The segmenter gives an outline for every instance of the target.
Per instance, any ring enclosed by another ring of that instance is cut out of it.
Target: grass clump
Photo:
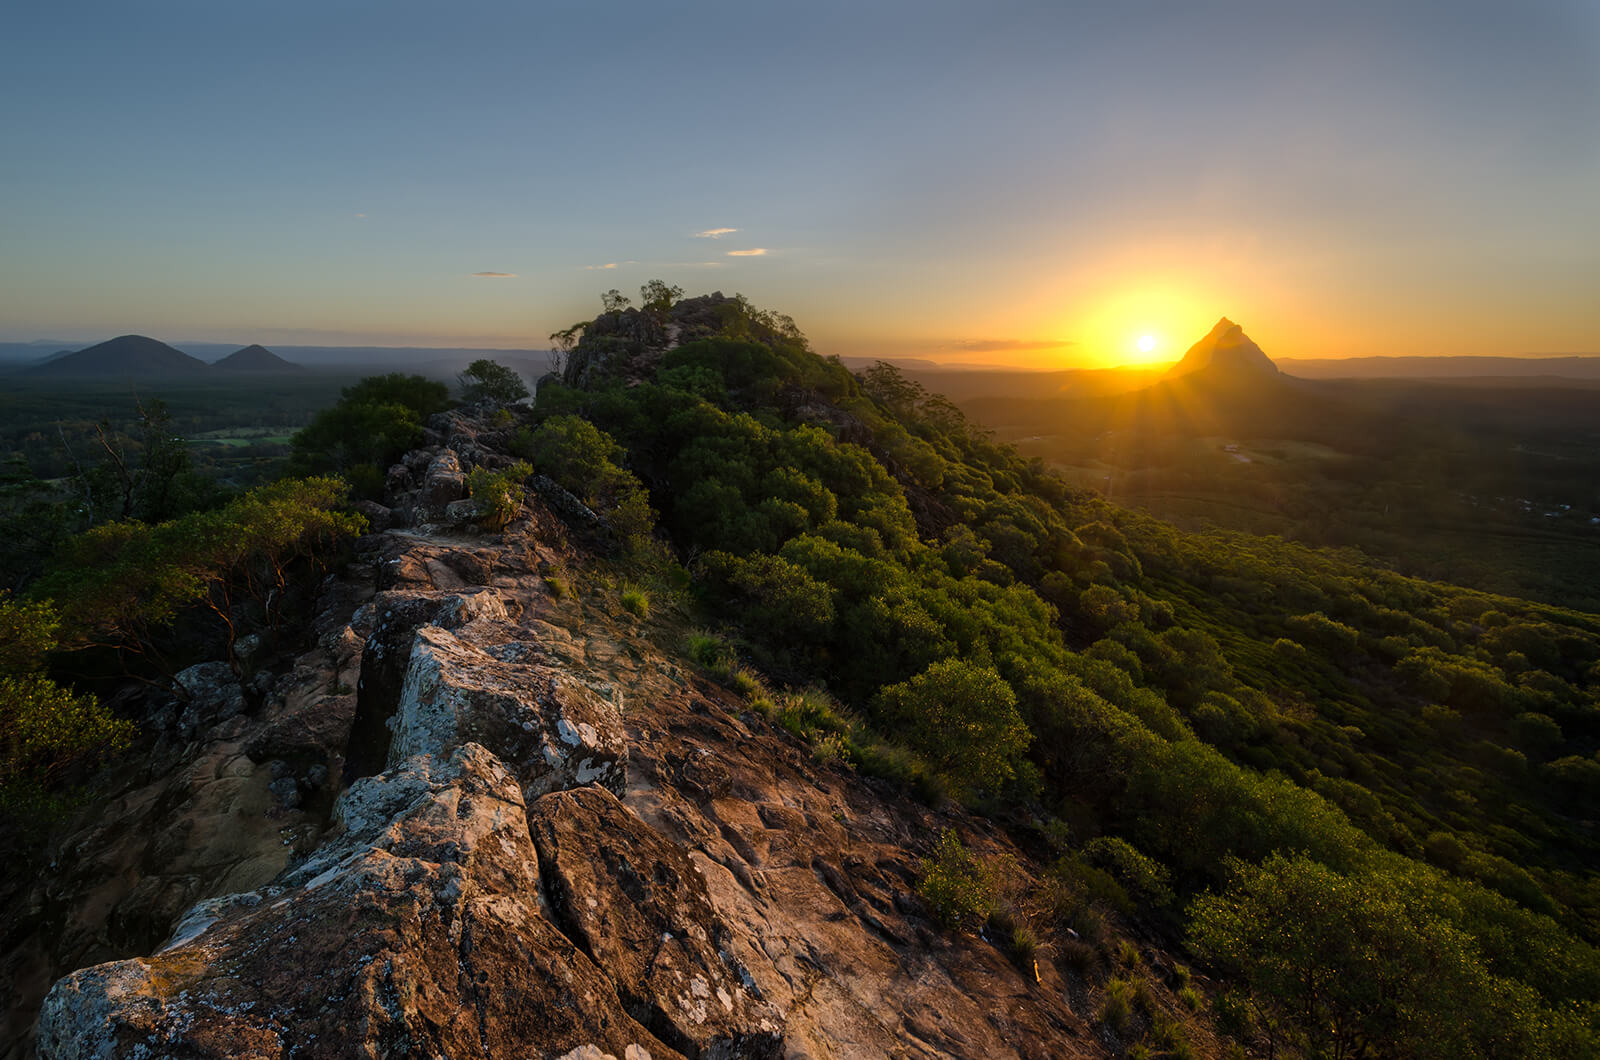
[[[689,632],[684,649],[691,660],[720,680],[726,677],[735,662],[735,652],[725,638],[708,630],[699,629]]]
[[[1126,1038],[1133,1026],[1136,1005],[1139,999],[1139,986],[1134,980],[1120,977],[1115,977],[1107,981],[1100,1009],[1100,1020],[1114,1031],[1119,1037]]]
[[[628,586],[623,589],[620,596],[621,603],[625,610],[641,619],[648,618],[650,609],[650,601],[648,593],[643,589],[637,586]]]
[[[551,596],[556,600],[564,599],[569,594],[569,588],[564,579],[558,575],[551,574],[544,576],[544,583]]]
[[[1009,904],[998,905],[990,914],[986,927],[992,938],[1013,963],[1026,974],[1037,976],[1035,961],[1040,939],[1025,915],[1015,907]]]

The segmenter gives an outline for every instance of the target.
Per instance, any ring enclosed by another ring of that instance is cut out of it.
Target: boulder
[[[174,680],[184,704],[178,722],[181,733],[190,738],[220,721],[228,719],[244,712],[246,708],[243,690],[231,668],[223,662],[209,662],[192,666],[178,673]]]
[[[424,476],[419,504],[431,511],[441,512],[450,502],[459,500],[466,496],[466,477],[462,469],[456,453],[447,449],[440,452],[430,463]]]

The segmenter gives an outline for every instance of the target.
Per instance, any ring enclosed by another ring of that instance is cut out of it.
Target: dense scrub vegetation
[[[1061,852],[1060,883],[1190,935],[1196,952],[1249,987],[1256,1028],[1328,1055],[1589,1055],[1598,1047],[1600,904],[1586,819],[1600,796],[1600,618],[1405,578],[1344,555],[1233,533],[1188,534],[1075,488],[970,425],[956,408],[882,364],[858,377],[810,353],[792,321],[713,295],[637,310],[621,305],[570,331],[566,384],[539,393],[536,464],[578,480],[639,482],[704,595],[765,671],[796,685],[827,684],[845,719],[813,726],[862,769],[890,768],[875,739],[886,734],[916,753],[912,768],[970,802],[1031,817]],[[1324,975],[1348,984],[1350,997],[1320,988]],[[680,344],[664,350],[667,325],[677,326]],[[1380,967],[1358,984],[1350,968]]]
[[[1594,611],[1600,610],[1600,503],[1600,390],[1581,385],[1470,386],[1446,382],[1264,379],[1249,387],[1169,383],[1132,394],[1093,399],[969,397],[961,407],[1073,481],[1188,528],[1221,527],[1284,537],[1318,546],[1353,547],[1403,573]]]
[[[792,320],[719,295],[698,298],[652,283],[636,308],[612,291],[600,316],[561,332],[563,382],[542,386],[534,408],[500,422],[521,465],[475,472],[471,487],[490,529],[511,517],[528,474],[544,475],[600,516],[638,569],[681,563],[722,631],[693,636],[689,654],[824,757],[902,782],[926,799],[948,794],[1008,822],[1053,866],[1039,895],[1002,894],[1005,867],[982,863],[949,834],[923,866],[923,890],[936,914],[957,928],[982,922],[1023,967],[1043,930],[1058,931],[1062,961],[1088,960],[1112,916],[1177,942],[1241,989],[1218,1013],[1236,1033],[1326,1056],[1586,1056],[1600,1054],[1600,902],[1592,824],[1600,798],[1600,617],[1403,577],[1348,554],[1232,532],[1186,533],[1076,487],[973,426],[955,406],[883,364],[857,375],[812,353]],[[280,627],[294,574],[315,570],[360,523],[341,508],[346,491],[378,497],[387,464],[421,439],[426,418],[449,402],[443,385],[397,374],[359,381],[293,439],[293,478],[226,499],[183,500],[181,449],[154,415],[120,461],[69,478],[93,503],[34,492],[74,517],[26,554],[29,600],[0,599],[0,631],[27,650],[0,652],[0,796],[18,804],[48,790],[58,773],[126,741],[126,728],[53,679],[37,661],[59,647],[151,677],[190,661],[197,638],[224,652],[239,633]],[[1181,1039],[1128,972],[1107,982],[1103,1021],[1120,1035],[1147,1026],[1153,1043],[1181,1055]],[[46,523],[19,476],[4,512],[12,534]],[[462,380],[490,401],[515,399],[518,389],[487,363]],[[624,606],[647,616],[650,592],[630,582]],[[745,663],[800,691],[776,692]]]

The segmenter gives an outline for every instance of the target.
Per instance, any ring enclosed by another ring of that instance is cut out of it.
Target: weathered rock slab
[[[521,658],[533,653],[504,650],[499,658],[474,643],[499,639],[486,630],[462,630],[462,637],[436,626],[418,629],[395,716],[389,759],[391,764],[416,754],[432,754],[470,740],[487,746],[515,772],[529,800],[553,791],[596,784],[619,794],[626,790],[627,739],[618,708],[563,672]]]
[[[664,1060],[681,1056],[630,1018],[602,972],[539,912],[539,877],[520,788],[511,773],[481,746],[468,744],[445,759],[416,758],[388,775],[360,780],[352,789],[365,811],[344,813],[345,829],[309,862],[259,894],[210,903],[185,919],[174,941],[154,955],[85,968],[58,982],[44,1001],[39,1022],[39,1053],[48,1060],[149,1056],[215,1058],[472,1056],[494,1058],[555,1057],[580,1051]]]
[[[681,848],[664,840],[608,791],[594,787],[546,795],[530,807],[530,822],[553,917],[610,978],[631,1015],[665,1040],[689,1054],[717,1060],[773,1057],[782,1045],[782,1021],[776,1011],[760,997],[747,972],[729,955],[729,931],[714,911],[698,869]]]

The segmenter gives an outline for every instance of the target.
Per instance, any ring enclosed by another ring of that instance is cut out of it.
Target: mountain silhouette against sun
[[[1199,372],[1213,369],[1220,373],[1259,374],[1279,375],[1279,370],[1272,360],[1245,334],[1239,325],[1223,316],[1207,335],[1193,345],[1181,360],[1167,372],[1165,379],[1173,379]]]

